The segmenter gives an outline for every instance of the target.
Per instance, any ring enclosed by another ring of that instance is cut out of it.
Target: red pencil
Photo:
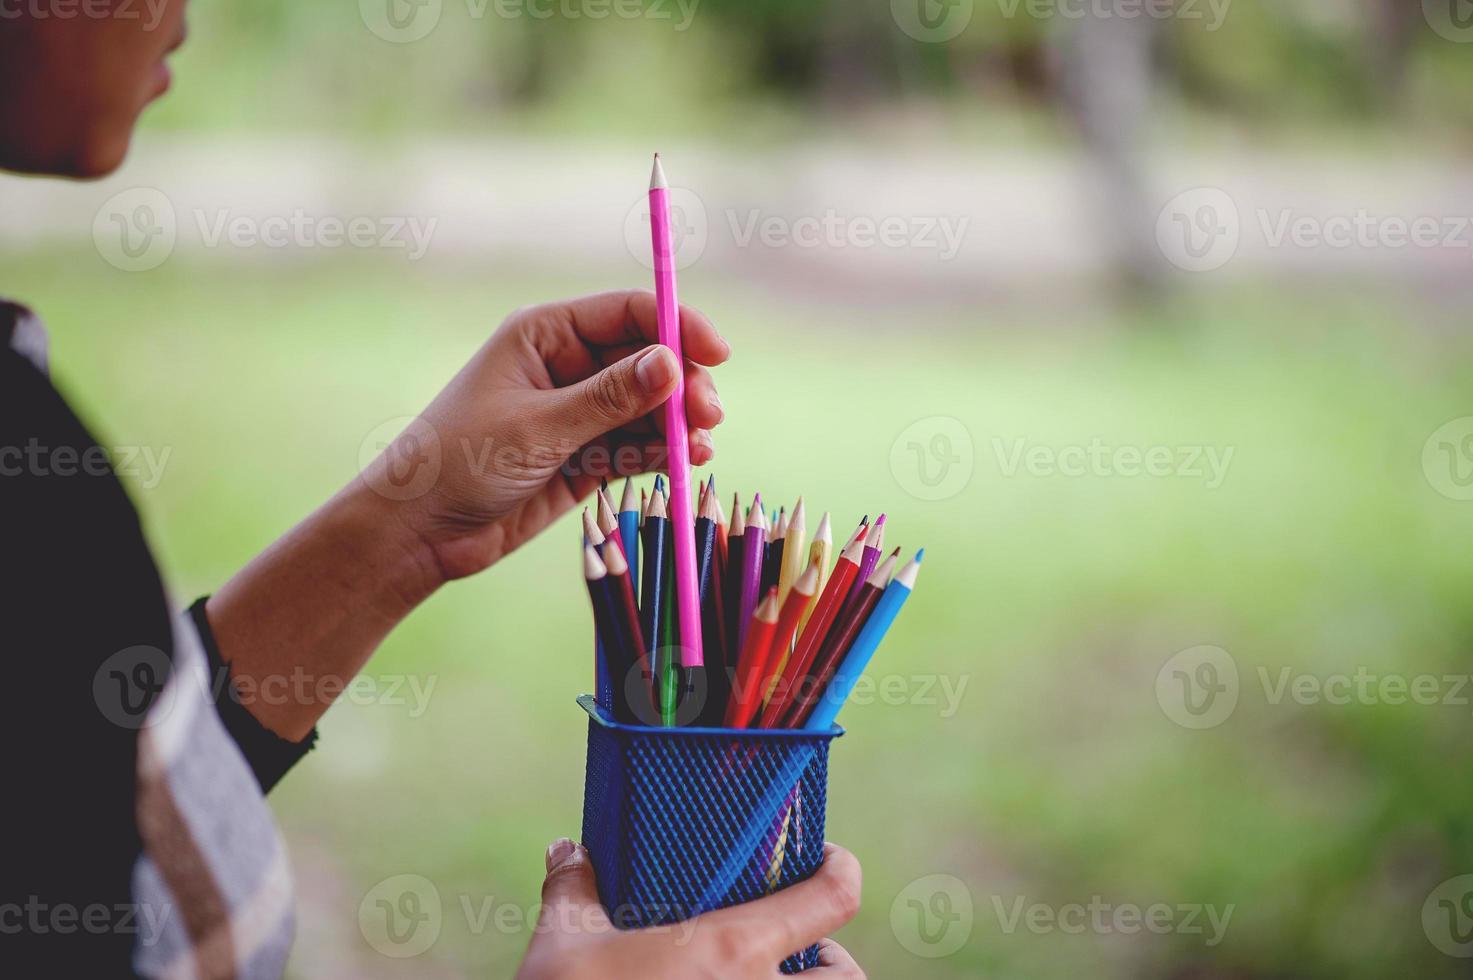
[[[820,576],[820,566],[816,561],[811,563],[790,590],[786,599],[781,604],[781,613],[773,641],[773,648],[770,655],[767,673],[772,680],[764,687],[761,695],[764,702],[770,697],[776,680],[784,671],[793,647],[793,641],[805,614],[809,612],[818,588]]]
[[[760,692],[766,685],[766,673],[774,634],[778,625],[779,611],[775,588],[757,605],[746,633],[735,681],[725,715],[725,726],[739,728],[748,727],[758,707]]]
[[[862,556],[863,534],[859,532],[840,556],[809,621],[798,641],[794,651],[772,691],[762,715],[760,727],[770,727],[777,722],[793,694],[795,685],[809,670],[847,594],[858,569],[858,564]]]
[[[899,554],[897,549],[876,568],[861,587],[854,600],[847,602],[841,619],[834,627],[806,676],[799,679],[797,688],[778,727],[798,728],[802,726],[839,666],[888,585]]]

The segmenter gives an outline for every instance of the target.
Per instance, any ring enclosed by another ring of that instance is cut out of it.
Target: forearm
[[[210,598],[206,607],[209,621],[245,705],[267,729],[294,742],[307,736],[338,693],[358,673],[388,632],[442,583],[438,565],[418,535],[404,524],[395,502],[373,493],[360,478],[255,558]]]

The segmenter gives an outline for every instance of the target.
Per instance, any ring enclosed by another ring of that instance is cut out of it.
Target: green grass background
[[[729,421],[716,433],[718,486],[831,511],[842,530],[864,513],[889,512],[891,543],[928,549],[920,587],[881,652],[876,671],[967,684],[954,717],[928,704],[854,706],[832,756],[828,835],[859,854],[866,873],[864,910],[840,936],[874,977],[1355,977],[1464,975],[1422,933],[1422,901],[1439,881],[1473,869],[1473,783],[1464,775],[1470,706],[1269,705],[1253,671],[1421,673],[1470,670],[1473,505],[1438,496],[1421,470],[1422,443],[1443,421],[1473,413],[1469,352],[1456,312],[1351,290],[1293,297],[1264,288],[1206,294],[1152,311],[822,305],[695,269],[682,282],[684,297],[708,311],[736,351],[718,378]],[[167,447],[172,454],[157,488],[131,486],[179,602],[209,590],[355,474],[361,441],[380,423],[420,408],[509,311],[525,303],[645,281],[641,269],[452,269],[357,257],[236,263],[175,258],[147,275],[116,272],[89,251],[4,256],[5,286],[43,311],[53,332],[54,373],[107,444]],[[295,856],[303,907],[296,976],[508,976],[529,939],[525,929],[474,931],[458,901],[534,904],[545,844],[580,827],[584,720],[573,699],[590,686],[590,625],[567,521],[486,574],[445,588],[391,636],[369,667],[375,677],[408,672],[437,686],[422,717],[399,705],[338,706],[326,718],[321,745],[272,796]],[[1210,490],[1198,479],[1005,475],[993,439],[1059,447],[1100,439],[1109,445],[1234,447],[1226,481]],[[998,911],[1021,898],[1055,908],[1099,896],[1108,903],[1233,905],[1225,940],[1208,948],[1203,936],[1006,931]],[[376,881],[403,872],[433,880],[447,907],[441,939],[418,960],[378,957],[357,934],[357,902]],[[1202,643],[1229,649],[1244,679],[1237,712],[1208,732],[1178,728],[1154,701],[1155,673],[1172,653]],[[969,942],[951,957],[919,960],[897,941],[891,905],[910,881],[941,872],[965,881],[974,906]],[[891,445],[909,424],[935,415],[959,419],[971,436],[974,474],[955,497],[927,503],[891,467]]]

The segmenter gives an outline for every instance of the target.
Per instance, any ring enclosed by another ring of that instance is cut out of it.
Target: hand
[[[281,699],[252,698],[246,706],[264,726],[290,741],[302,739],[391,629],[447,580],[480,571],[523,543],[592,492],[610,466],[593,449],[612,450],[613,476],[663,466],[662,405],[676,388],[679,370],[684,372],[692,463],[708,463],[714,452],[710,431],[724,416],[706,368],[726,361],[730,350],[701,313],[681,308],[682,368],[668,348],[653,344],[658,335],[653,292],[629,290],[527,309],[511,315],[427,409],[342,491],[258,556],[212,595],[206,609],[223,656],[238,681],[261,691],[285,678],[331,679],[333,686],[312,685],[308,695]]]
[[[674,925],[627,931],[615,930],[599,902],[593,870],[586,850],[564,837],[548,849],[541,916],[516,980],[670,980],[779,978],[778,964],[789,955],[819,941],[821,966],[804,973],[806,977],[863,980],[865,974],[843,948],[823,936],[854,918],[859,908],[861,885],[860,865],[851,853],[827,843],[823,863],[812,878],[753,902],[711,912]]]
[[[686,363],[679,366],[670,348],[659,346],[654,292],[640,290],[607,293],[525,309],[512,314],[424,412],[363,475],[370,487],[403,499],[399,517],[417,533],[447,580],[472,574],[498,561],[589,495],[601,480],[664,468],[663,411],[657,411],[674,391],[683,369],[692,465],[704,465],[715,456],[710,430],[725,417],[707,367],[726,361],[731,350],[701,313],[681,307],[681,341]],[[425,457],[427,443],[439,462],[419,493],[404,494],[394,482]]]

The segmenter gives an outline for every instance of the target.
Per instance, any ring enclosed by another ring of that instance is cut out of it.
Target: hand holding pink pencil
[[[676,614],[679,631],[680,663],[687,676],[682,679],[682,687],[704,683],[695,676],[704,669],[692,502],[688,429],[686,415],[684,378],[680,378],[665,405],[666,438],[669,452],[670,502],[670,531],[673,541]],[[673,244],[671,233],[668,186],[658,153],[654,159],[649,192],[652,242],[655,269],[658,333],[661,343],[673,350],[678,360],[683,363]]]

